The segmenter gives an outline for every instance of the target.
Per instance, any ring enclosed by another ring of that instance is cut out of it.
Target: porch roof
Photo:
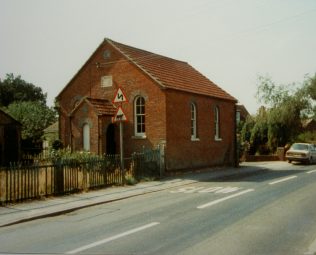
[[[110,101],[103,99],[97,99],[85,97],[81,99],[81,100],[75,107],[72,111],[71,110],[70,116],[73,115],[82,104],[85,103],[89,104],[93,108],[97,115],[104,115],[113,116],[116,112],[116,108]]]
[[[109,115],[111,116],[115,114],[116,110],[115,106],[110,102],[108,100],[98,99],[86,98],[86,100],[92,104],[95,109],[98,115]]]

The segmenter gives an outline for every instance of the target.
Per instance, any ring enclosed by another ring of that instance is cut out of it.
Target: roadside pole
[[[123,142],[123,123],[124,122],[120,121],[120,126],[119,124],[120,130],[120,160],[121,170],[124,171],[124,175],[125,174],[124,167],[124,157]]]
[[[117,109],[116,113],[113,119],[113,122],[119,122],[120,136],[120,164],[121,170],[125,176],[124,159],[124,155],[123,128],[123,122],[127,121],[127,118],[122,108],[122,104],[123,102],[127,102],[127,99],[121,88],[119,87],[116,92],[115,95],[115,96],[112,102],[116,104],[120,104]],[[125,181],[125,177],[124,178]]]

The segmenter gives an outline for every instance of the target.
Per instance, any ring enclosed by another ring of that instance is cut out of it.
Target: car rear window
[[[304,144],[293,144],[292,147],[293,150],[308,150],[308,145]]]

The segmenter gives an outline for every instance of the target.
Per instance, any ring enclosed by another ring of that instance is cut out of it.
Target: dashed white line
[[[208,193],[217,193],[215,194],[223,193],[223,194],[235,192],[241,189],[241,187],[211,187],[207,188],[203,187],[199,187],[191,186],[193,187],[188,187],[180,188],[177,190],[173,190],[169,192],[172,193],[182,193],[186,194],[195,193],[203,193],[201,194]]]
[[[316,170],[312,170],[305,173],[310,174],[316,172]]]
[[[235,197],[240,196],[247,193],[254,191],[254,189],[249,189],[245,190],[241,192],[228,196],[225,197],[220,199],[215,200],[209,203],[204,204],[197,207],[197,209],[204,209],[204,208],[212,206],[219,203]]]
[[[152,223],[136,228],[108,238],[83,246],[73,250],[66,252],[66,254],[75,254],[94,247],[110,242],[123,237],[130,235],[143,230],[153,227],[161,223],[157,222],[152,222]]]
[[[298,177],[296,176],[292,176],[285,178],[272,182],[269,183],[269,185],[272,185],[283,182],[296,178]]]

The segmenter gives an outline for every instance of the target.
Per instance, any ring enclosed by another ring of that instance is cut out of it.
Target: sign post
[[[127,102],[127,99],[121,88],[118,88],[118,89],[112,102],[115,103],[120,103],[120,105],[117,110],[115,115],[113,118],[113,122],[119,122],[120,136],[120,160],[121,170],[124,171],[124,163],[123,136],[123,122],[128,120],[122,108],[122,104],[123,102]]]
[[[121,120],[119,125],[120,129],[120,160],[121,170],[124,171],[124,158],[123,154],[124,156],[123,147],[123,123]]]

